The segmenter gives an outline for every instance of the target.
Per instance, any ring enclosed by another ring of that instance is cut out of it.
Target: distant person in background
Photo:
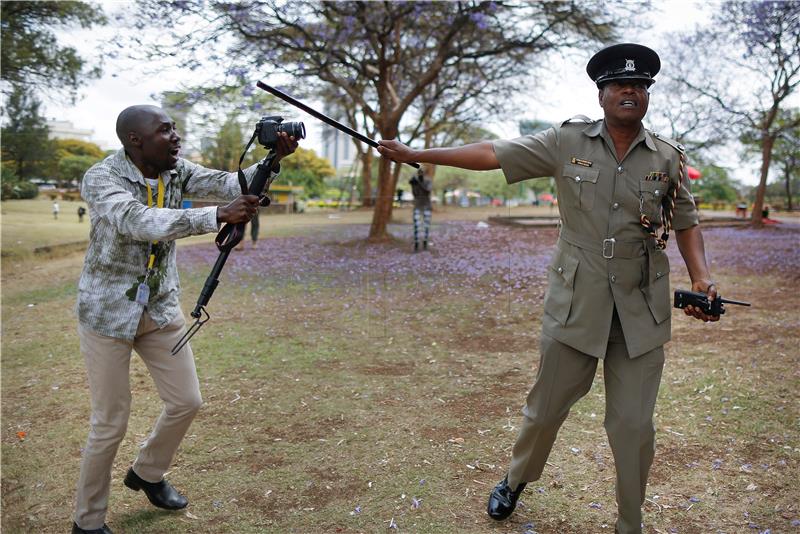
[[[52,211],[54,219],[56,220],[58,219],[58,215],[60,211],[60,207],[57,201],[54,201],[52,207]]]
[[[429,236],[432,212],[431,196],[432,188],[432,181],[425,178],[421,168],[417,173],[409,182],[412,188],[412,193],[414,197],[413,222],[414,228],[414,251],[418,252],[420,248],[420,226],[422,226],[422,231],[423,235],[422,246],[423,250],[427,250],[429,242]]]
[[[747,203],[745,202],[741,202],[737,204],[736,209],[736,216],[745,219],[747,215]]]
[[[252,218],[248,224],[245,229],[249,226],[251,240],[252,242],[252,248],[256,248],[260,229],[259,214],[257,209],[255,214]],[[238,250],[244,250],[244,239],[235,247],[237,251]]]
[[[86,213],[86,208],[82,206],[79,206],[77,210],[78,217],[79,219],[79,223],[83,223],[83,218]]]

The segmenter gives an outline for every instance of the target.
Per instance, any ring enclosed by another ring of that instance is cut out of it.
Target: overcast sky
[[[124,107],[135,104],[160,104],[150,96],[178,88],[188,73],[175,70],[156,76],[145,76],[141,67],[129,61],[106,61],[102,78],[81,89],[81,98],[73,107],[44,102],[46,118],[71,121],[76,128],[94,130],[94,141],[105,149],[119,147],[113,127],[117,116]],[[577,114],[583,114],[593,118],[601,118],[596,89],[586,75],[584,68],[593,51],[586,51],[557,66],[558,70],[539,87],[531,87],[529,92],[537,103],[537,108],[524,116],[555,123]],[[663,47],[667,32],[688,31],[707,18],[710,7],[688,0],[655,1],[651,15],[654,28],[646,32],[637,31],[621,32],[629,40],[649,46],[657,51]],[[115,28],[102,28],[87,32],[69,32],[61,37],[80,50],[87,58],[92,59],[96,44],[115,32]],[[287,120],[302,120],[306,125],[308,137],[302,145],[320,152],[320,140],[321,122],[298,111]],[[512,137],[518,134],[516,120],[505,123],[500,122],[492,128],[499,136]],[[736,178],[749,185],[757,184],[757,174],[751,169],[735,169],[734,174]],[[119,8],[120,2],[108,2],[103,5],[109,11]],[[651,100],[651,109],[659,105],[657,89]],[[556,80],[561,88],[565,86],[575,88],[569,92],[555,89]],[[631,29],[641,26],[631,19],[630,24]],[[622,28],[626,26],[625,21],[620,21]]]

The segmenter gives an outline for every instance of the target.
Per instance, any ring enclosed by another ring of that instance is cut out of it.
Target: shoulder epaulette
[[[583,115],[576,115],[564,121],[561,125],[580,123],[587,124],[592,124],[596,121],[589,118]]]
[[[681,153],[685,153],[685,147],[679,143],[675,140],[668,137],[663,136],[655,132],[650,132],[653,137],[658,140],[663,142],[676,150]]]

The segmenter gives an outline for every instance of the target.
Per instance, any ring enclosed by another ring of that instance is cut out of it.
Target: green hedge
[[[38,194],[38,187],[33,183],[25,181],[4,180],[2,182],[2,189],[0,199],[4,200],[17,199],[34,199]]]

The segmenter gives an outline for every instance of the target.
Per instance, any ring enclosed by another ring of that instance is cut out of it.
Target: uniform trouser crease
[[[566,418],[573,404],[588,393],[591,387],[597,364],[597,359],[586,355],[542,334],[541,343],[541,359],[536,381],[528,396],[522,411],[524,415],[519,435],[512,452],[512,459],[508,477],[509,486],[515,488],[520,483],[538,480],[544,468],[560,427]]]
[[[653,414],[664,362],[664,354],[662,346],[634,359],[629,358],[619,322],[615,316],[604,364],[604,382],[606,390],[606,415],[604,424],[615,461],[617,476],[616,490],[619,515],[617,529],[620,534],[641,533],[641,507],[645,499],[646,484],[655,449]],[[513,448],[508,477],[509,487],[516,488],[519,484],[535,481],[540,478],[560,427],[566,418],[572,406],[590,390],[596,370],[598,359],[583,353],[542,334],[541,359],[536,381],[527,398],[519,436]]]

